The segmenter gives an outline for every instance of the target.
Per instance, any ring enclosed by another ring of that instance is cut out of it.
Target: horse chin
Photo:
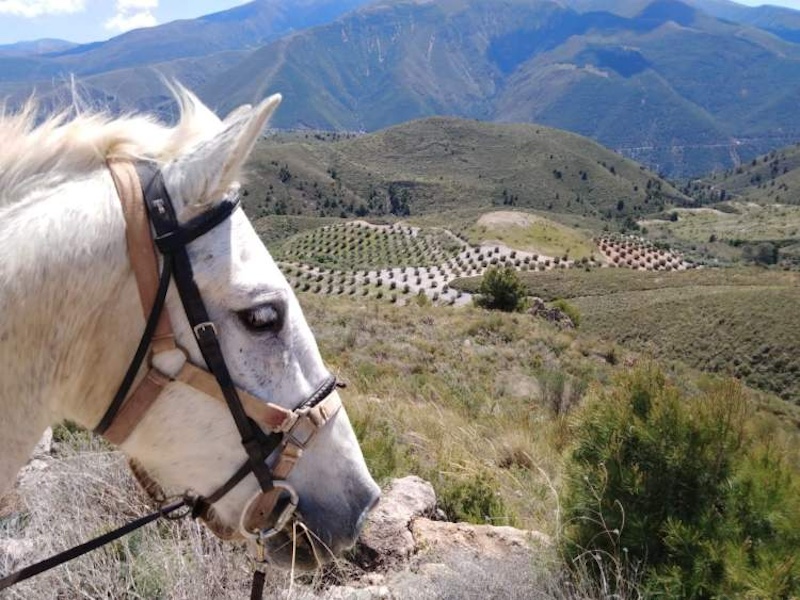
[[[285,528],[267,540],[266,547],[269,562],[279,567],[311,571],[320,567],[332,559],[331,552],[320,543],[314,541],[313,536],[301,521],[293,519]],[[217,514],[214,507],[210,507],[200,519],[215,536],[225,541],[245,541],[237,526],[226,524]],[[156,502],[165,496],[163,490],[137,461],[130,459],[129,465],[137,481],[148,495]],[[266,522],[258,525],[268,526]]]
[[[331,559],[331,554],[312,540],[308,534],[298,526],[294,527],[290,524],[287,528],[279,532],[267,540],[266,545],[267,556],[270,563],[280,568],[294,568],[295,570],[312,571],[320,567]]]
[[[315,570],[331,560],[332,556],[321,544],[314,542],[304,526],[295,521],[265,541],[266,552],[269,563],[281,568],[309,571]],[[202,520],[205,525],[216,537],[226,541],[244,541],[245,539],[237,528],[226,525],[216,518],[212,511],[208,518]],[[252,554],[256,554],[255,542],[250,541],[248,545]]]

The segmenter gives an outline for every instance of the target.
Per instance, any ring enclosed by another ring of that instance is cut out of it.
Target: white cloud
[[[85,0],[0,0],[0,14],[5,14],[30,18],[52,14],[65,14],[81,12],[85,10]],[[124,0],[136,2],[136,0]],[[153,1],[151,0],[139,0],[142,1]]]
[[[117,11],[120,12],[128,10],[131,11],[143,11],[157,8],[160,0],[117,0],[116,5]]]
[[[151,10],[158,8],[159,0],[116,0],[116,13],[113,17],[106,21],[104,25],[106,29],[118,32],[123,32],[138,28],[151,27],[157,24],[157,20]]]

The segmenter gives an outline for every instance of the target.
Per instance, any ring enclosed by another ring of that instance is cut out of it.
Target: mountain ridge
[[[386,0],[366,5],[365,0],[309,0],[290,15],[284,10],[289,0],[258,0],[227,11],[130,33],[105,42],[81,46],[52,55],[0,56],[0,95],[11,96],[11,104],[25,100],[34,84],[48,106],[58,104],[73,65],[91,103],[114,110],[156,110],[169,119],[175,110],[158,75],[181,80],[221,113],[279,90],[287,98],[272,124],[276,127],[375,131],[400,122],[433,115],[452,115],[501,122],[533,122],[578,132],[672,177],[692,176],[737,165],[770,150],[800,140],[800,127],[793,115],[800,90],[800,46],[762,29],[708,13],[726,14],[733,10],[726,0],[570,0],[566,3],[543,0],[440,0],[436,1]],[[753,11],[745,10],[739,20],[755,19]],[[795,21],[783,19],[790,30]]]

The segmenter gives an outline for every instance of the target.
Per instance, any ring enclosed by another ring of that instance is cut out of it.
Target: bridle
[[[167,386],[174,382],[181,382],[227,405],[240,435],[248,459],[216,490],[205,498],[189,490],[174,499],[162,498],[156,511],[86,542],[0,578],[0,591],[101,547],[160,518],[179,518],[187,514],[208,521],[212,505],[225,496],[252,472],[261,488],[244,506],[238,528],[243,536],[256,542],[256,561],[251,590],[251,599],[261,598],[265,584],[266,542],[285,528],[297,509],[300,497],[286,479],[315,436],[340,411],[341,402],[337,394],[332,394],[338,384],[334,376],[328,375],[319,387],[295,409],[289,410],[252,395],[234,385],[223,356],[215,324],[211,321],[194,278],[187,245],[229,218],[239,204],[239,196],[224,200],[207,211],[183,224],[179,224],[160,169],[152,162],[109,161],[108,165],[125,215],[128,252],[147,321],[135,354],[110,405],[94,430],[118,446],[126,440]],[[177,345],[168,314],[164,309],[167,291],[173,278],[195,338],[208,371],[189,362],[187,352]],[[154,244],[162,255],[160,275]],[[146,358],[149,368],[142,378],[139,374]]]
[[[178,381],[226,404],[238,430],[248,460],[222,485],[207,497],[191,494],[192,517],[206,518],[212,506],[253,472],[261,489],[247,503],[241,515],[239,532],[262,545],[286,526],[297,508],[299,497],[286,478],[320,429],[335,416],[341,407],[339,396],[332,393],[338,385],[335,377],[329,374],[316,390],[293,411],[254,396],[234,385],[222,353],[216,325],[211,321],[194,278],[187,245],[228,219],[239,204],[239,197],[228,198],[183,224],[179,223],[160,168],[153,162],[110,161],[108,165],[125,215],[128,251],[147,322],[137,349],[118,390],[94,431],[117,445],[123,444],[168,384]],[[186,351],[177,346],[168,313],[163,308],[171,279],[175,282],[183,307],[208,371],[189,362]],[[150,367],[142,379],[133,386],[146,357]],[[160,253],[162,265],[160,275],[154,245]],[[259,526],[271,516],[275,519],[269,527]],[[176,353],[180,369],[174,368]]]

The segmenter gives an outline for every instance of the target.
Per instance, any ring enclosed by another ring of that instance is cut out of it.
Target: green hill
[[[702,203],[710,203],[728,200],[738,200],[763,204],[800,204],[800,143],[792,146],[772,151],[742,164],[736,168],[714,173],[703,178],[689,182],[683,191],[692,196]]]
[[[685,203],[688,199],[652,172],[581,136],[541,126],[524,124],[494,124],[440,117],[410,122],[369,135],[351,136],[309,134],[280,135],[263,140],[253,154],[246,200],[251,215],[296,214],[319,216],[387,216],[406,217],[458,209],[488,209],[494,207],[516,207],[604,219],[641,215],[661,210],[668,205]]]
[[[581,330],[664,360],[678,360],[701,370],[733,375],[754,386],[771,392],[800,405],[800,358],[797,351],[797,341],[800,337],[800,321],[794,318],[800,299],[798,273],[771,272],[755,269],[706,269],[667,274],[631,271],[622,269],[600,269],[589,272],[577,270],[522,274],[529,293],[547,299],[568,298],[581,312]],[[471,278],[450,285],[469,291],[477,289],[479,279]]]

